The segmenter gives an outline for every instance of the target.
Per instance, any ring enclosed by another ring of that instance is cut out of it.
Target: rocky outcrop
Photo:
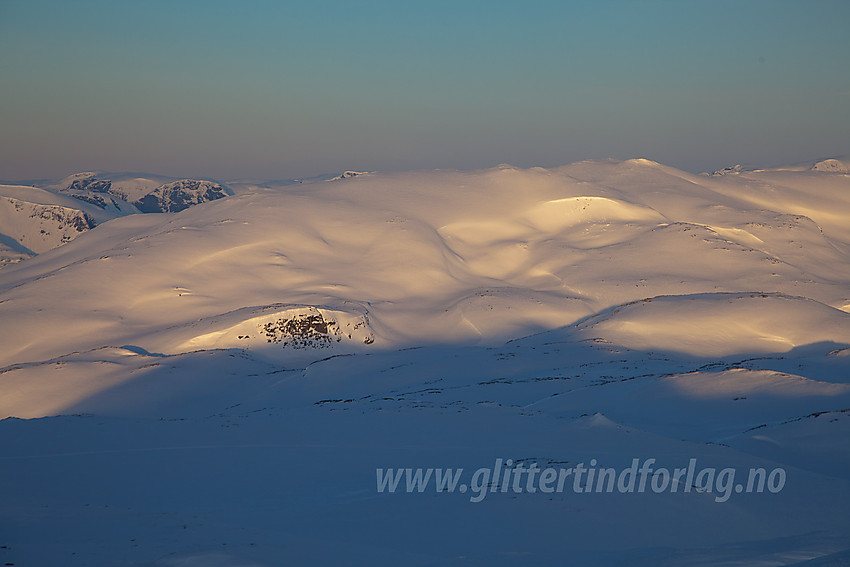
[[[0,225],[3,231],[2,236],[8,248],[16,250],[15,258],[22,259],[28,254],[36,254],[49,250],[72,240],[82,233],[96,227],[96,222],[86,212],[58,205],[32,203],[4,195],[0,200]]]
[[[219,199],[228,196],[225,188],[217,182],[185,179],[162,185],[133,203],[139,211],[144,213],[179,212],[193,205]]]

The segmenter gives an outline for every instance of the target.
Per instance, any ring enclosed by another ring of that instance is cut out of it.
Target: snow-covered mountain
[[[212,181],[184,179],[175,181],[159,176],[128,174],[105,174],[94,172],[81,172],[51,183],[45,183],[43,188],[18,185],[0,185],[0,266],[17,262],[69,242],[79,234],[105,221],[122,216],[141,213],[169,213],[181,211],[190,206],[226,197],[229,193],[227,187]]]
[[[763,168],[752,166],[746,166],[739,164],[721,169],[714,172],[713,175],[723,175],[731,173],[750,172],[783,171],[787,172],[792,171],[810,171],[840,173],[850,173],[850,156],[841,156],[837,157],[796,163],[767,168]]]
[[[216,182],[185,179],[161,185],[132,203],[143,213],[160,212],[172,213],[182,211],[190,206],[226,197],[228,193],[222,185]]]
[[[95,172],[85,172],[72,175],[65,178],[50,188],[79,200],[92,204],[103,210],[114,217],[137,213],[140,211],[128,203],[128,194],[117,186],[113,187],[112,180],[99,177]]]
[[[583,565],[838,565],[850,558],[850,455],[845,442],[850,427],[850,176],[828,159],[800,168],[731,168],[722,175],[692,174],[643,159],[587,161],[550,169],[501,166],[485,170],[358,174],[298,183],[244,182],[225,200],[212,183],[183,181],[130,191],[96,176],[70,180],[50,195],[90,194],[172,210],[207,199],[207,204],[167,215],[117,215],[59,247],[0,271],[0,415],[0,438],[4,443],[3,520],[12,563],[73,564],[82,549],[89,564],[108,564],[118,557],[138,565],[341,563],[432,565],[570,564]],[[377,467],[461,467],[470,472],[508,458],[528,465],[626,467],[637,457],[671,470],[694,459],[717,470],[782,469],[788,480],[781,491],[754,493],[716,485],[706,490],[547,493],[494,489],[477,505],[463,492],[380,493],[375,487]],[[43,533],[67,533],[65,541],[44,547]],[[109,532],[108,542],[93,545],[85,534]],[[112,205],[78,201],[104,214]]]
[[[33,187],[0,185],[0,266],[18,262],[68,242],[80,234],[94,227],[104,216],[97,213],[95,208],[70,198]]]
[[[172,180],[160,176],[125,174],[100,174],[96,172],[85,172],[72,175],[51,186],[55,190],[81,200],[92,203],[103,209],[110,207],[115,209],[116,216],[140,212],[147,213],[178,212],[190,206],[222,198],[229,194],[226,187],[215,181],[186,179]]]
[[[833,159],[827,159],[815,163],[811,168],[812,171],[818,171],[840,173],[846,174],[850,172],[850,160],[844,159],[845,160]]]
[[[96,172],[92,171],[76,173],[54,182],[45,184],[45,189],[72,194],[106,194],[129,203],[137,200],[150,193],[160,186],[173,181],[173,178],[149,174]]]

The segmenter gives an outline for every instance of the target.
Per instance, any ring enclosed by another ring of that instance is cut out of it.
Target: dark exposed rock
[[[84,212],[57,206],[34,206],[36,207],[30,217],[45,220],[54,221],[58,223],[60,229],[65,226],[69,226],[73,228],[78,232],[83,232],[87,230],[93,229],[96,225],[95,221]]]
[[[73,180],[64,191],[66,192],[83,191],[89,191],[99,193],[109,193],[111,188],[111,181],[107,179],[99,179],[93,176]]]
[[[334,341],[339,342],[340,338],[333,328],[337,324],[325,320],[321,314],[300,314],[286,320],[282,318],[272,322],[267,323],[262,327],[268,343],[280,343],[284,346],[290,346],[296,348],[320,348],[330,346]]]
[[[133,203],[142,213],[179,212],[193,205],[219,199],[227,196],[227,192],[221,184],[209,181],[190,180],[186,179],[162,185]]]

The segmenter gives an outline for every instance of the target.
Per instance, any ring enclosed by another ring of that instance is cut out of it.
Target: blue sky
[[[503,162],[521,166],[553,166],[582,159],[644,157],[693,171],[708,170],[740,162],[767,165],[850,153],[850,3],[844,0],[704,2],[401,1],[153,2],[0,0],[0,179],[55,177],[82,170],[145,171],[181,176],[289,178],[350,169],[384,170],[489,167]]]

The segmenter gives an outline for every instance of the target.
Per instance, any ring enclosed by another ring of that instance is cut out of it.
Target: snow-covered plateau
[[[850,566],[850,161],[840,158],[770,169],[734,168],[696,175],[644,159],[587,161],[549,169],[502,166],[479,171],[357,172],[293,182],[175,180],[153,176],[78,174],[52,184],[0,187],[0,419],[0,565],[209,566],[352,565]],[[469,483],[474,471],[508,461],[542,469],[628,468],[634,459],[656,459],[646,490],[535,490],[498,485],[476,503],[464,489],[381,490],[378,469],[463,468],[462,482]],[[700,468],[737,470],[739,485],[664,483],[664,471],[686,466],[694,458]],[[750,491],[743,480],[752,468],[784,473],[778,490]]]

